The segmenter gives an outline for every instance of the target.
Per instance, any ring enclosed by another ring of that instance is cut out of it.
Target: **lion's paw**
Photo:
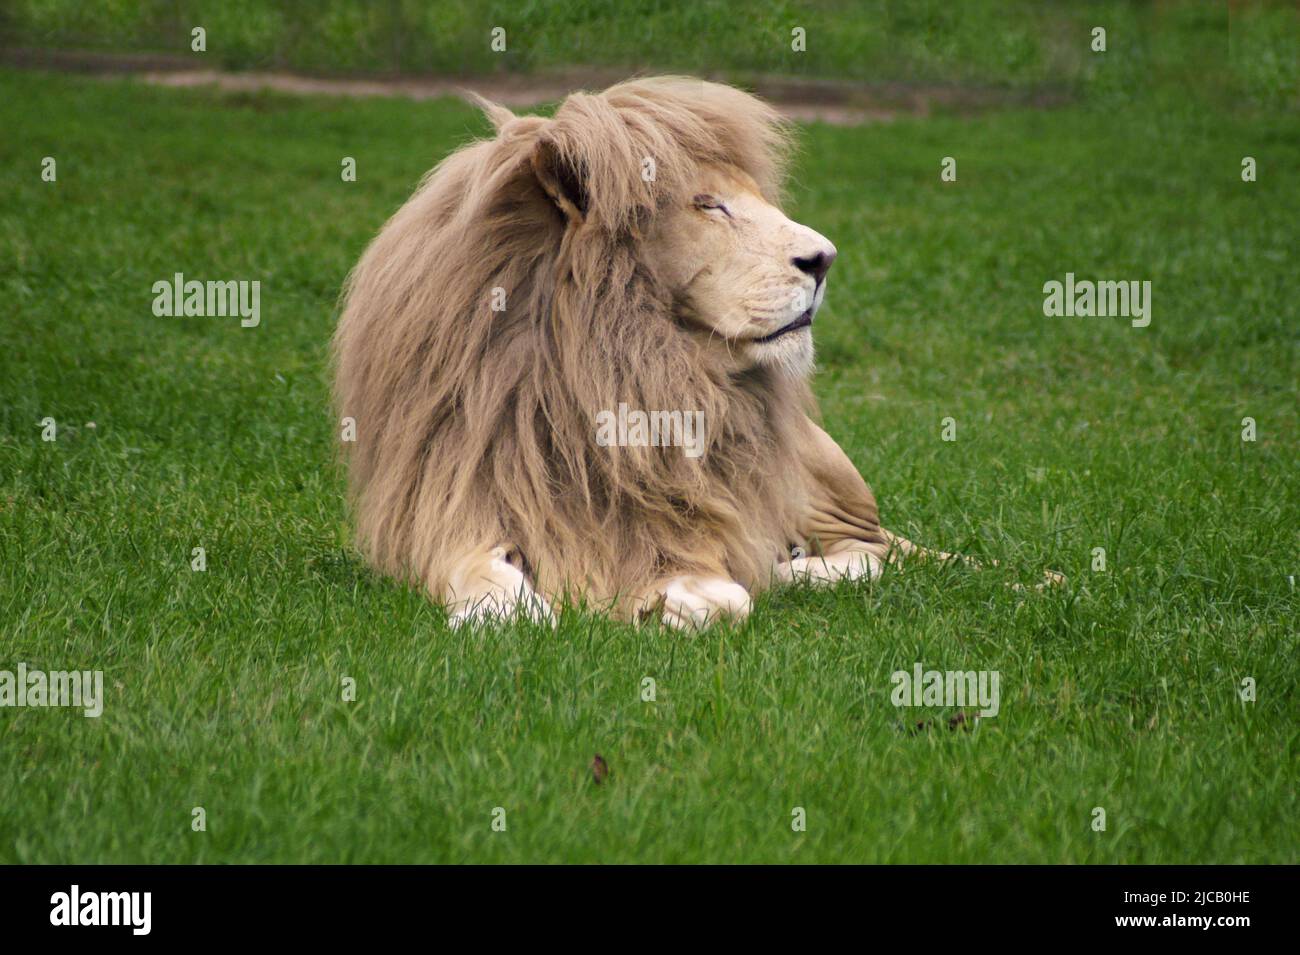
[[[483,595],[476,599],[463,601],[453,607],[448,619],[452,627],[495,624],[522,617],[536,623],[554,627],[556,623],[555,615],[548,603],[540,594],[532,593],[520,596],[492,593]]]
[[[449,604],[449,622],[452,627],[492,624],[522,617],[539,624],[556,625],[555,614],[546,599],[531,587],[523,573],[505,559],[505,550],[497,547],[492,553],[488,574],[481,578],[478,589]]]
[[[751,597],[742,585],[728,579],[692,576],[681,576],[668,581],[662,592],[662,618],[664,623],[679,629],[694,630],[704,628],[721,619],[744,620],[751,608]]]
[[[786,583],[807,583],[815,586],[829,584],[842,580],[870,579],[879,576],[883,563],[872,554],[861,552],[849,552],[825,556],[801,557],[777,564],[775,569],[776,579]]]

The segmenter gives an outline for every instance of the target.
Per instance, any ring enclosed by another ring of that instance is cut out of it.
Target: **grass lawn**
[[[423,594],[372,574],[351,551],[325,361],[341,282],[371,236],[433,163],[487,125],[462,103],[346,102],[177,90],[0,72],[6,132],[0,143],[0,669],[103,669],[107,699],[98,720],[68,709],[0,709],[0,862],[814,861],[861,862],[1297,862],[1300,830],[1296,782],[1300,509],[1296,237],[1300,211],[1300,118],[1169,97],[849,128],[807,127],[789,207],[841,249],[817,329],[824,422],[874,486],[887,525],[925,544],[999,559],[983,573],[919,566],[868,584],[764,596],[745,625],[687,637],[566,612],[556,632],[520,625],[493,632],[454,632]],[[889,675],[921,663],[928,669],[999,671],[1001,712],[969,731],[943,729],[948,710],[896,709]],[[178,272],[189,278],[261,280],[261,325],[245,330],[236,318],[155,318],[151,285]],[[1043,317],[1044,282],[1078,278],[1150,280],[1153,320]],[[1005,586],[1050,566],[1070,578],[1060,591],[1028,595]],[[586,767],[601,752],[613,777],[596,787]],[[940,182],[941,157],[957,157],[958,181]],[[1242,156],[1258,159],[1258,182],[1240,180]],[[341,157],[357,158],[357,182],[340,180]],[[40,180],[43,156],[57,158],[57,183]],[[206,548],[207,571],[191,571],[192,548]],[[792,832],[793,808],[806,809],[807,831]],[[1242,418],[1256,420],[1257,441],[1242,441]],[[343,677],[356,679],[356,701],[341,700]],[[41,441],[44,418],[56,419],[57,441]],[[207,831],[191,830],[193,808],[205,808]],[[1256,701],[1239,698],[1243,679],[1255,680]]]
[[[292,68],[296,70],[481,74],[570,68],[576,64],[633,69],[654,63],[660,71],[792,74],[837,79],[967,82],[1015,86],[1078,81],[1089,61],[1086,41],[1091,27],[1102,23],[1147,66],[1156,66],[1172,52],[1204,68],[1206,57],[1187,58],[1187,51],[1221,52],[1230,14],[1224,3],[1207,0],[1152,9],[1130,0],[1077,0],[1069,4],[1045,4],[1029,0],[818,0],[813,4],[781,0],[456,0],[357,3],[352,0],[121,0],[92,5],[80,0],[8,0],[2,35],[17,45],[157,53],[193,60],[195,67]],[[1239,36],[1268,50],[1295,15],[1282,2],[1237,3],[1231,15]],[[192,52],[192,28],[206,30],[203,53]],[[1136,45],[1120,39],[1141,34],[1151,39]]]

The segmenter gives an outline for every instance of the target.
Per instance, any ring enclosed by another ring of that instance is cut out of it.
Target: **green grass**
[[[1064,4],[1028,0],[693,0],[435,0],[121,0],[91,5],[81,0],[11,0],[0,13],[0,44],[160,54],[191,59],[195,67],[287,69],[315,72],[478,74],[592,67],[707,73],[740,78],[757,73],[872,82],[979,84],[1014,88],[1091,86],[1098,59],[1088,48],[1094,26],[1107,28],[1109,58],[1124,57],[1135,76],[1204,80],[1211,71],[1253,95],[1296,96],[1300,91],[1300,16],[1289,0],[1177,0],[1152,4],[1142,0],[1072,0]],[[199,25],[206,30],[206,50],[191,51],[191,30]],[[493,29],[505,30],[505,50],[493,49]],[[794,28],[803,29],[804,50],[792,49]]]
[[[818,331],[825,423],[875,487],[887,525],[927,544],[1002,561],[980,573],[919,566],[866,585],[764,596],[745,625],[687,637],[566,612],[558,629],[454,633],[423,594],[371,574],[351,550],[327,396],[326,354],[340,282],[376,229],[435,161],[486,126],[460,103],[349,102],[186,92],[0,72],[6,119],[0,165],[0,668],[104,669],[108,698],[98,721],[70,711],[0,709],[0,862],[796,861],[953,862],[1297,862],[1300,827],[1296,792],[1299,570],[1296,221],[1300,221],[1300,120],[1294,112],[1217,111],[1190,96],[806,131],[790,208],[841,248]],[[892,707],[890,673],[919,661],[932,668],[1000,671],[1001,713],[969,732],[904,728],[949,713]],[[151,283],[178,270],[190,277],[260,279],[263,323],[153,317]],[[1043,318],[1041,286],[1064,275],[1152,280],[1154,321]],[[1069,575],[1068,587],[1040,596],[1004,586],[1050,565]],[[599,751],[614,777],[596,788],[585,769]],[[1241,156],[1258,158],[1259,182],[1240,182]],[[357,157],[359,182],[340,181],[340,157]],[[958,182],[939,181],[944,155],[958,157]],[[45,155],[58,158],[57,184],[38,177]],[[808,810],[808,832],[791,832],[792,807]],[[1240,440],[1242,417],[1258,420],[1258,442]],[[41,442],[39,421],[57,419],[58,441]],[[194,546],[207,548],[207,572],[189,570]],[[1238,699],[1242,678],[1258,682],[1257,702]],[[642,678],[657,680],[657,702],[640,701]],[[206,808],[208,831],[190,831],[194,806]],[[339,699],[343,676],[357,680],[357,701]],[[1107,572],[1091,571],[1092,548],[1106,548]],[[957,441],[939,440],[943,417],[956,419]],[[507,832],[491,831],[492,808],[507,810]],[[1096,806],[1107,810],[1106,832],[1089,828]]]

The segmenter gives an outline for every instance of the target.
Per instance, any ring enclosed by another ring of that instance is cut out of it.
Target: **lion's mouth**
[[[785,335],[803,328],[811,326],[813,319],[814,307],[809,307],[793,321],[768,335],[753,339],[755,343],[767,343],[775,340]]]

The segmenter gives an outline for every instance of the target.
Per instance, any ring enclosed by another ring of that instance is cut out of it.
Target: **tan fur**
[[[627,82],[597,95],[573,94],[550,119],[514,116],[500,106],[486,106],[498,135],[455,152],[435,168],[374,240],[351,275],[334,344],[337,413],[356,420],[357,441],[345,446],[359,545],[379,570],[419,581],[448,603],[510,590],[512,577],[465,568],[511,565],[549,599],[580,596],[626,615],[699,588],[670,581],[718,578],[752,590],[766,586],[795,543],[825,554],[889,556],[893,539],[879,527],[872,494],[841,450],[810,419],[814,401],[802,376],[739,359],[739,345],[695,324],[664,264],[649,256],[671,209],[681,217],[697,184],[724,167],[773,207],[777,206],[788,131],[773,109],[738,90],[692,80],[670,78]],[[622,403],[641,409],[694,409],[704,411],[708,441],[699,459],[670,448],[600,447],[593,439],[593,415]],[[716,599],[733,614],[741,601],[729,591]],[[492,311],[493,289],[504,290],[506,310]],[[646,156],[654,157],[654,178],[640,175]]]

